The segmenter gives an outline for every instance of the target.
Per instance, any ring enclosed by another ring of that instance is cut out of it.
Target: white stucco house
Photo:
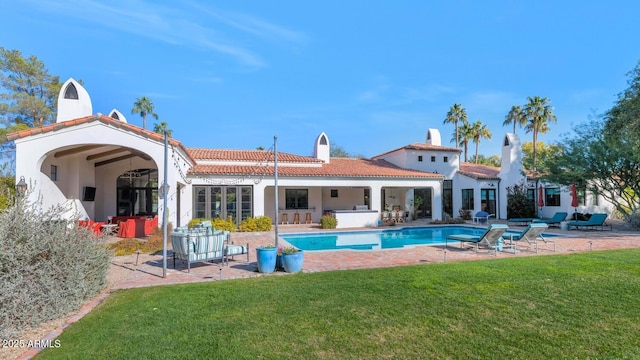
[[[522,152],[519,138],[514,134],[506,134],[503,139],[501,168],[465,163],[460,160],[461,150],[442,145],[438,129],[427,129],[425,143],[413,143],[367,159],[330,157],[330,142],[327,133],[318,134],[313,143],[314,152],[311,157],[278,152],[278,213],[276,218],[274,155],[272,151],[188,148],[176,139],[169,139],[167,173],[169,192],[166,210],[158,196],[164,175],[164,136],[128,123],[122,113],[113,108],[107,115],[94,114],[89,93],[76,80],[70,79],[63,84],[58,101],[57,123],[9,134],[8,139],[16,143],[16,178],[24,177],[30,185],[29,200],[43,205],[66,204],[69,210],[65,217],[79,216],[103,222],[110,216],[158,215],[161,220],[167,211],[169,221],[175,226],[185,225],[193,218],[232,218],[237,224],[247,217],[264,215],[281,220],[286,215],[290,223],[298,213],[301,221],[318,222],[327,211],[352,211],[355,207],[369,211],[356,214],[366,219],[365,226],[376,226],[382,209],[394,207],[406,210],[408,219],[458,217],[460,208],[474,212],[485,210],[500,219],[507,219],[507,187],[519,183],[530,183],[522,171]],[[541,209],[541,216],[550,217],[557,211],[573,212],[569,190],[543,183],[548,204]],[[583,212],[603,211],[606,206],[588,194],[583,194],[583,203],[577,210]],[[414,199],[418,196],[425,200],[419,208],[414,209]],[[536,195],[535,183],[530,182],[532,196]]]

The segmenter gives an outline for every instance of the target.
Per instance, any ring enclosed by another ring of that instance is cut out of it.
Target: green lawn
[[[62,347],[41,352],[41,358],[67,358],[142,359],[159,358],[252,359],[605,359],[640,359],[640,249],[432,264],[391,268],[288,275],[118,291],[79,322],[69,327],[59,338]]]

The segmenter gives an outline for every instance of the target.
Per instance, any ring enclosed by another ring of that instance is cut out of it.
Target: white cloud
[[[290,42],[298,45],[305,42],[307,38],[303,34],[246,14],[227,13],[196,2],[176,3],[181,5],[165,6],[144,0],[136,1],[119,0],[107,2],[91,0],[55,0],[44,3],[37,1],[31,1],[32,7],[38,10],[56,14],[65,23],[64,17],[70,17],[80,21],[87,22],[104,27],[151,39],[176,46],[183,46],[208,50],[231,57],[243,65],[255,68],[266,67],[266,63],[256,51],[239,43],[246,42],[235,38],[248,35],[264,39]]]

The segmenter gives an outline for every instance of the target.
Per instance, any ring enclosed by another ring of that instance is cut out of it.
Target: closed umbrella
[[[577,193],[576,184],[572,184],[570,188],[572,199],[571,206],[574,207],[574,217],[576,221],[577,219],[577,214],[578,198]]]
[[[543,189],[541,185],[539,187],[538,199],[537,204],[539,207],[543,207],[544,205],[543,193]]]

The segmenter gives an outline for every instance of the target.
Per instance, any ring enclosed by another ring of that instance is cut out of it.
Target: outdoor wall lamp
[[[15,186],[17,194],[21,197],[25,195],[27,190],[28,185],[27,184],[25,180],[24,176],[21,176],[19,181]]]

